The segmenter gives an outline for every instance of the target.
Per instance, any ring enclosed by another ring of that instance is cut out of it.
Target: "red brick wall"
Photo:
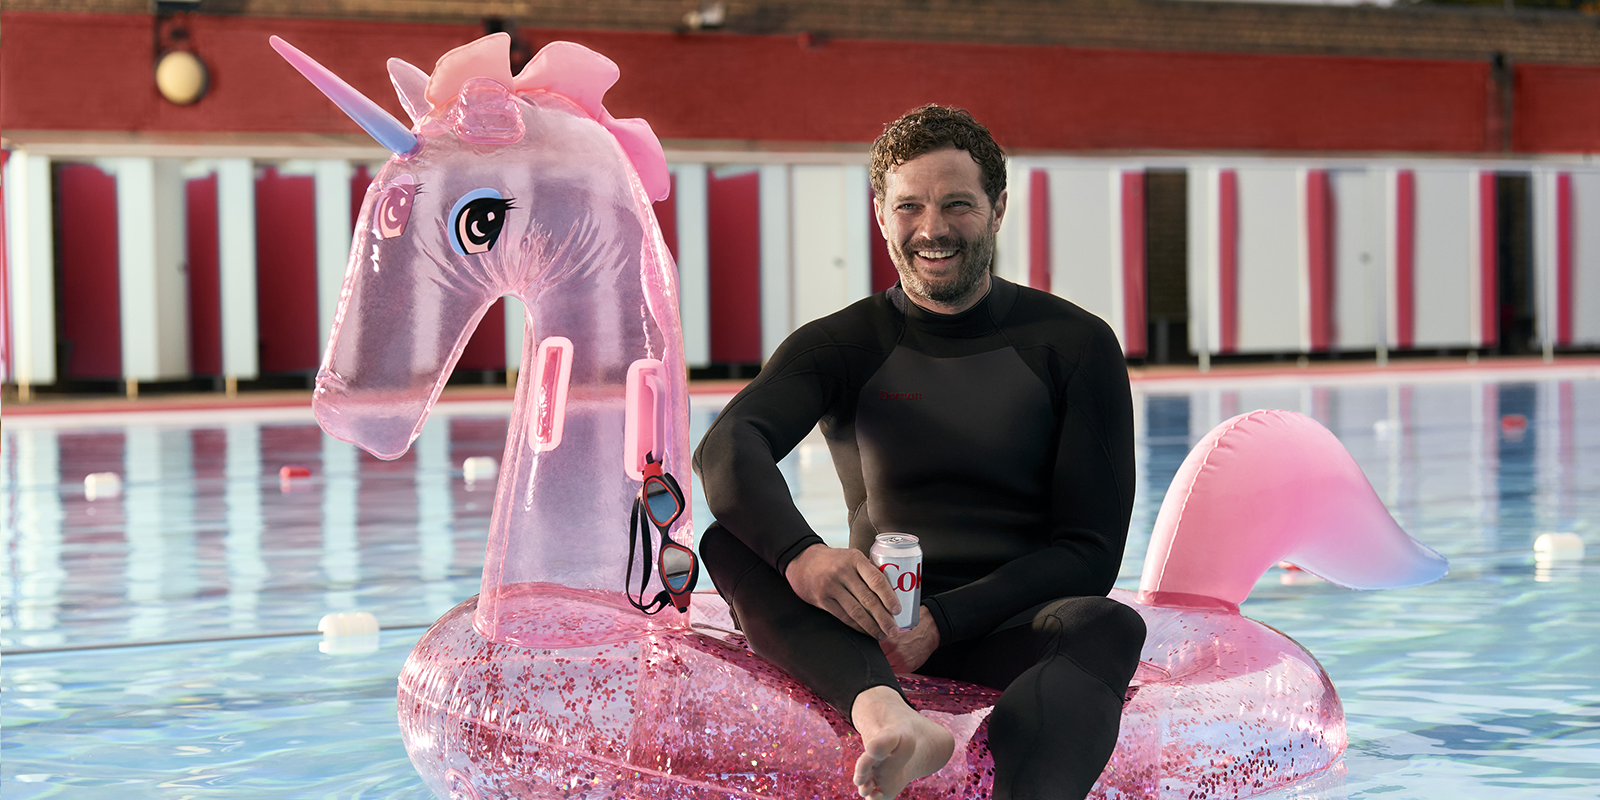
[[[1542,65],[1518,65],[1515,78],[1515,113],[1513,119],[1513,149],[1525,152],[1548,152],[1591,153],[1600,151],[1600,67]]]
[[[589,45],[618,61],[624,77],[608,97],[608,106],[618,117],[643,116],[663,138],[813,142],[870,142],[888,119],[917,104],[934,101],[967,106],[1011,149],[1159,149],[1468,152],[1490,150],[1487,61],[1463,61],[1087,49],[1045,46],[831,40],[803,49],[793,37],[525,30],[537,45],[561,37]],[[212,92],[198,105],[180,108],[158,99],[151,80],[151,20],[148,16],[8,12],[0,16],[7,37],[0,60],[8,85],[0,104],[0,124],[10,130],[81,130],[354,133],[359,130],[270,50],[267,35],[282,35],[400,117],[383,63],[393,55],[429,69],[438,55],[479,35],[477,26],[195,15],[190,26],[195,50],[212,66]],[[1600,151],[1600,103],[1593,102],[1600,67],[1517,65],[1516,144],[1522,151]]]

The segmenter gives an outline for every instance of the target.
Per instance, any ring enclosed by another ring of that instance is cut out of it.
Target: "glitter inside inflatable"
[[[806,689],[748,651],[715,594],[697,593],[688,613],[636,611],[627,596],[630,514],[650,469],[688,475],[687,399],[674,270],[649,204],[669,187],[661,148],[645,122],[613,119],[601,102],[619,74],[613,62],[579,45],[553,42],[514,77],[508,69],[509,38],[497,33],[444,55],[431,74],[394,59],[388,71],[413,124],[407,127],[296,49],[274,37],[273,46],[392,153],[363,202],[342,296],[318,378],[314,406],[323,429],[386,459],[399,457],[414,439],[479,318],[502,295],[518,297],[526,310],[523,358],[493,515],[481,591],[439,620],[415,647],[398,680],[400,729],[416,769],[437,796],[455,798],[852,798],[851,773],[860,739],[839,715]],[[1328,767],[1346,747],[1342,708],[1326,674],[1310,654],[1282,634],[1239,615],[1236,607],[1265,568],[1284,558],[1342,585],[1368,589],[1414,585],[1443,575],[1444,561],[1399,530],[1337,439],[1312,420],[1290,412],[1256,412],[1227,421],[1198,445],[1177,476],[1160,513],[1139,594],[1113,593],[1144,616],[1150,630],[1112,759],[1093,794],[1098,797],[1238,798],[1291,784]],[[996,691],[912,675],[904,683],[913,706],[955,733],[957,752],[945,769],[908,787],[907,798],[987,798],[992,778],[984,724]],[[686,506],[667,532],[688,545],[693,529]]]

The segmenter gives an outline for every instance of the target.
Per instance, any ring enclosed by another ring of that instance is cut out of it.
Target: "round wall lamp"
[[[209,81],[208,71],[203,61],[194,54],[186,50],[174,50],[162,54],[158,59],[155,70],[155,81],[158,91],[168,101],[179,106],[192,104],[200,100],[206,93]]]

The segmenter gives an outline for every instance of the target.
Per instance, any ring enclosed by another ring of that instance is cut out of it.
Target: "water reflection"
[[[480,407],[454,412],[445,403],[405,457],[384,463],[324,435],[311,423],[236,419],[191,425],[178,418],[99,428],[55,427],[41,418],[8,419],[3,436],[3,537],[7,545],[0,638],[8,649],[308,628],[325,612],[373,610],[384,624],[425,623],[476,590],[494,483],[464,481],[460,464],[473,456],[501,456],[509,408],[493,414]],[[1226,417],[1257,408],[1288,408],[1310,414],[1339,436],[1404,527],[1449,555],[1529,551],[1538,532],[1586,530],[1600,476],[1600,382],[1585,380],[1502,383],[1436,381],[1411,384],[1204,386],[1165,391],[1158,382],[1137,385],[1139,484],[1125,577],[1137,575],[1146,536],[1172,477],[1193,443]],[[838,545],[848,540],[843,500],[824,442],[814,433],[780,464],[803,512],[825,539]],[[124,478],[121,496],[89,501],[81,482],[93,472],[116,472]],[[726,397],[696,397],[691,409],[691,437],[698,442]],[[691,488],[697,529],[712,521],[696,479]],[[313,476],[280,483],[277,471],[285,465],[307,465]]]
[[[230,578],[228,585],[228,618],[230,632],[245,633],[255,629],[260,593],[269,575],[269,569],[262,552],[263,519],[261,441],[261,426],[247,422],[230,422],[224,428],[223,506],[224,524],[224,562]]]
[[[414,635],[386,633],[379,653],[365,660],[329,661],[304,641],[281,640],[24,655],[19,650],[307,630],[331,610],[370,610],[384,626],[426,625],[478,588],[494,482],[467,483],[460,467],[467,458],[502,455],[509,405],[445,403],[404,458],[382,463],[320,433],[306,413],[112,420],[97,423],[8,416],[0,441],[0,641],[4,646],[8,797],[18,781],[159,780],[190,767],[198,751],[232,753],[212,767],[284,788],[280,795],[354,796],[381,785],[385,796],[424,796],[393,730],[393,679]],[[1600,791],[1600,632],[1594,579],[1600,515],[1600,379],[1507,382],[1438,378],[1405,384],[1360,379],[1317,385],[1142,382],[1136,385],[1138,489],[1122,586],[1137,581],[1148,533],[1170,480],[1195,441],[1228,416],[1261,407],[1289,408],[1312,415],[1338,435],[1403,526],[1452,558],[1452,575],[1434,585],[1399,592],[1354,593],[1321,583],[1262,581],[1244,611],[1295,636],[1322,660],[1340,689],[1351,723],[1347,773],[1292,797],[1473,795],[1492,783],[1500,794]],[[845,542],[845,505],[824,443],[813,433],[780,466],[804,514],[828,542]],[[1584,561],[1535,565],[1531,546],[1539,533],[1578,533],[1592,554]],[[700,440],[726,398],[697,396],[691,406],[691,441]],[[122,495],[89,501],[82,480],[96,471],[123,475]],[[144,737],[134,751],[92,744],[135,718]],[[690,480],[696,527],[712,521],[697,480]],[[349,747],[382,754],[350,772]],[[281,482],[279,468],[309,466],[312,477]],[[289,754],[312,765],[303,774],[280,767]],[[295,720],[262,715],[266,708],[294,710]]]
[[[1150,395],[1144,401],[1145,419],[1143,442],[1147,448],[1141,465],[1143,480],[1148,495],[1161,498],[1198,436],[1191,429],[1191,396],[1186,395]]]

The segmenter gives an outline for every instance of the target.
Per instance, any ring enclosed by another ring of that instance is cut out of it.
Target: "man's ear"
[[[872,200],[873,215],[874,219],[879,228],[880,234],[887,238],[887,234],[885,230],[885,223],[882,211],[882,204],[880,199],[875,194]]]
[[[1002,190],[994,205],[994,219],[991,232],[996,234],[1000,228],[1003,217],[1007,206],[1008,194],[1008,190]]]

